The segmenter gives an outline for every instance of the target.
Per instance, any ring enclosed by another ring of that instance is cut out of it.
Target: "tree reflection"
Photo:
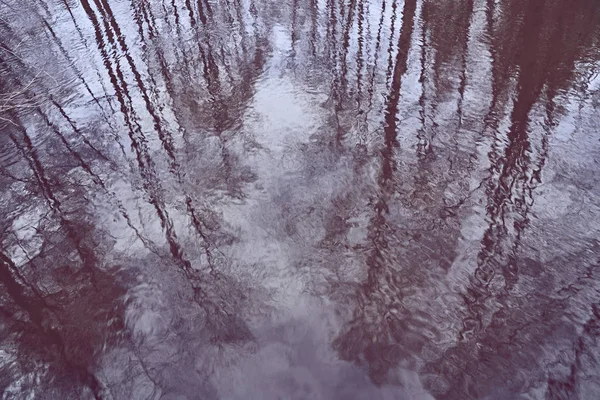
[[[2,383],[4,393],[27,395],[42,390],[47,399],[67,393],[71,396],[83,396],[86,391],[101,399],[104,388],[94,371],[95,359],[104,346],[110,345],[119,340],[123,319],[123,307],[120,299],[126,291],[115,270],[101,260],[107,240],[105,234],[94,229],[93,218],[86,209],[85,196],[89,194],[81,182],[56,178],[68,167],[43,163],[26,129],[21,126],[11,126],[8,133],[15,148],[22,156],[23,161],[12,165],[6,169],[5,195],[25,188],[29,196],[20,200],[21,213],[8,215],[2,233],[2,247],[7,250],[0,254],[1,263],[3,347],[10,355],[1,365],[6,378]]]
[[[118,211],[111,219],[124,221],[127,232],[160,258],[152,260],[179,271],[188,283],[177,290],[187,292],[196,308],[174,304],[173,309],[202,316],[199,323],[207,328],[207,333],[194,339],[203,345],[249,341],[253,336],[238,314],[241,310],[238,300],[244,297],[235,281],[218,270],[226,261],[218,250],[219,243],[232,241],[217,214],[204,205],[206,201],[190,193],[177,150],[176,134],[185,129],[199,129],[186,121],[185,107],[178,107],[177,129],[171,129],[168,114],[157,100],[158,77],[163,77],[169,97],[187,87],[203,87],[202,82],[179,87],[169,70],[188,69],[188,77],[195,66],[188,60],[181,65],[171,63],[158,40],[155,15],[147,4],[133,3],[133,16],[141,38],[150,40],[144,47],[148,52],[141,60],[136,57],[109,1],[81,2],[80,8],[61,2],[71,16],[84,14],[91,24],[96,47],[104,68],[95,70],[98,77],[108,77],[109,90],[100,79],[105,96],[98,98],[88,80],[91,76],[79,70],[64,37],[39,13],[32,14],[50,35],[50,53],[55,50],[80,82],[99,110],[90,109],[85,122],[72,115],[71,92],[54,92],[35,71],[40,60],[17,52],[19,26],[3,24],[2,82],[1,93],[17,93],[2,108],[3,127],[8,133],[9,145],[18,155],[15,163],[3,164],[3,197],[10,196],[18,207],[7,208],[2,237],[2,296],[4,351],[18,345],[3,362],[3,391],[19,396],[44,393],[48,397],[84,397],[109,398],[116,387],[100,363],[110,348],[118,348],[137,360],[132,367],[151,381],[160,381],[164,375],[149,372],[153,363],[145,359],[135,338],[127,333],[125,311],[139,306],[125,304],[136,282],[125,278],[137,269],[134,262],[113,264],[118,240],[102,229],[106,216],[96,202],[101,198]],[[241,113],[252,92],[252,83],[264,60],[261,47],[239,59],[235,87],[225,85],[212,42],[199,48],[204,67],[204,79],[211,99],[206,109],[214,122],[202,128],[220,135],[228,129],[233,114]],[[190,263],[190,249],[172,216],[180,210],[165,198],[160,150],[152,144],[157,137],[170,174],[183,199],[181,203],[204,252],[202,265]],[[148,211],[143,201],[133,205],[124,201],[118,180],[132,179],[134,193],[138,175],[142,189],[164,233],[165,247],[135,214]],[[239,186],[252,177],[229,152],[223,136],[223,164],[227,165],[226,190],[233,196],[241,196]],[[77,18],[71,19],[86,49],[92,44]],[[121,150],[119,155],[105,139],[106,130],[112,131]],[[212,15],[209,4],[197,3],[203,10],[198,14],[204,24]],[[106,109],[113,109],[114,102],[121,114],[110,121]],[[200,333],[194,326],[182,326],[178,334],[193,333]],[[146,314],[134,318],[127,312],[134,331]],[[43,75],[54,76],[64,66],[60,64]],[[156,58],[149,60],[149,46],[154,45]],[[180,340],[171,342],[174,349],[184,350]],[[161,387],[154,386],[154,394],[168,387],[166,380]],[[218,109],[227,110],[227,115],[211,114]],[[203,98],[205,93],[189,93],[190,97]],[[93,140],[88,138],[91,129],[97,134]],[[126,167],[117,172],[113,167],[117,164]],[[24,217],[29,224],[22,228]]]
[[[553,99],[556,94],[567,89],[577,78],[576,62],[589,59],[589,51],[595,51],[598,38],[593,33],[590,2],[581,1],[565,15],[559,2],[534,2],[491,6],[490,52],[492,56],[492,94],[490,112],[485,121],[484,134],[494,131],[496,143],[492,148],[490,175],[482,184],[488,200],[487,214],[491,222],[483,237],[475,271],[463,295],[468,310],[457,340],[460,344],[447,350],[445,359],[436,357],[424,364],[425,370],[438,373],[428,381],[434,393],[449,398],[488,395],[492,387],[487,383],[493,374],[498,377],[498,385],[510,377],[497,373],[512,371],[495,357],[486,362],[489,354],[505,353],[501,340],[511,342],[512,349],[527,345],[489,328],[512,323],[511,309],[526,313],[544,304],[543,309],[553,309],[556,314],[535,314],[537,318],[559,318],[562,309],[555,299],[535,299],[526,305],[510,295],[519,279],[518,266],[529,249],[523,250],[522,236],[528,225],[532,197],[547,155],[548,132],[530,138],[530,115],[539,102],[545,107],[548,121],[555,119]],[[442,332],[422,322],[418,313],[424,306],[411,308],[410,290],[436,291],[437,289],[420,289],[425,283],[430,285],[451,265],[462,215],[455,212],[469,197],[455,201],[446,197],[451,182],[436,179],[436,174],[448,167],[444,158],[446,154],[455,175],[448,177],[459,181],[467,178],[473,163],[464,163],[461,149],[454,147],[455,154],[447,154],[449,148],[430,146],[437,132],[454,127],[440,123],[426,124],[420,134],[419,143],[429,143],[416,149],[419,156],[416,170],[407,169],[405,176],[416,175],[413,186],[394,176],[397,169],[398,100],[401,78],[408,73],[406,60],[411,44],[410,33],[413,29],[414,5],[404,2],[397,54],[392,64],[391,89],[385,108],[385,128],[381,130],[383,144],[378,199],[373,201],[375,209],[370,221],[366,260],[367,278],[356,290],[356,307],[348,324],[334,343],[343,358],[367,364],[372,378],[381,383],[390,378],[389,372],[399,365],[419,368],[423,355],[433,350],[431,339],[440,340]],[[466,62],[473,1],[462,6],[427,2],[422,7],[423,35],[429,48],[423,60],[433,57],[431,70],[424,66],[421,81],[431,82],[419,101],[428,118],[437,118],[438,105],[454,100],[458,110],[455,128],[464,135],[462,110],[467,82]],[[423,204],[426,220],[396,219],[398,202],[408,209]],[[416,254],[429,247],[441,263],[432,270],[429,257]],[[510,127],[504,136],[500,131],[501,117],[509,106]],[[476,372],[466,369],[476,365],[471,359],[486,366],[479,371],[481,379],[469,378]],[[523,381],[513,381],[514,386],[503,390],[526,391]],[[532,368],[525,358],[512,361],[524,370]],[[541,347],[529,349],[530,359],[538,357],[534,353],[543,351]],[[451,25],[441,19],[450,14],[457,22]],[[516,81],[514,101],[510,103],[513,77]],[[338,290],[343,282],[334,280],[333,289]],[[569,29],[577,20],[580,31]],[[400,241],[408,229],[410,240]],[[419,272],[419,266],[431,268],[425,272]],[[459,95],[457,100],[452,99],[453,90]],[[407,190],[412,196],[397,195]],[[460,12],[447,12],[456,6]],[[540,339],[548,331],[539,331]],[[448,380],[441,385],[439,378]]]
[[[559,322],[573,317],[568,297],[594,277],[585,234],[562,256],[539,258],[543,219],[535,215],[537,198],[554,151],[553,141],[574,97],[582,109],[592,95],[594,63],[598,58],[598,12],[592,0],[463,1],[292,0],[278,4],[253,1],[46,0],[22,5],[11,0],[0,2],[0,146],[0,210],[7,216],[1,221],[0,284],[0,388],[14,398],[43,394],[47,398],[219,398],[216,375],[261,346],[255,316],[269,327],[269,307],[284,309],[298,299],[287,297],[286,285],[315,296],[337,312],[330,343],[347,370],[364,365],[376,386],[400,382],[399,367],[421,372],[426,388],[439,398],[504,397],[542,387],[550,398],[582,397],[583,368],[597,337],[598,301],[586,300],[576,323]],[[565,362],[569,374],[538,364],[561,338],[573,345]],[[547,277],[566,262],[578,265],[572,278]]]
[[[506,135],[507,144],[503,153],[490,152],[492,174],[485,184],[488,203],[486,210],[490,223],[483,237],[475,271],[463,294],[468,312],[464,318],[458,346],[446,351],[447,359],[460,360],[461,369],[451,372],[450,391],[444,394],[448,398],[469,395],[479,397],[488,395],[489,385],[480,385],[481,380],[497,379],[499,384],[513,378],[511,389],[518,393],[544,377],[531,377],[529,382],[522,377],[514,380],[514,374],[503,376],[499,358],[505,358],[524,369],[530,369],[547,336],[551,334],[552,324],[536,333],[538,346],[527,346],[526,355],[515,355],[526,347],[517,331],[539,319],[540,325],[549,320],[559,320],[564,309],[557,300],[534,294],[535,299],[523,304],[519,297],[513,297],[514,289],[519,280],[519,267],[522,251],[522,235],[528,224],[533,190],[540,177],[547,153],[543,150],[547,133],[540,139],[531,136],[530,115],[536,103],[540,101],[551,104],[556,93],[570,85],[575,76],[575,62],[585,56],[586,49],[594,48],[597,38],[589,34],[595,30],[589,25],[579,25],[579,33],[572,29],[574,20],[585,21],[591,11],[589,2],[582,1],[571,7],[567,17],[559,3],[530,1],[517,4],[497,5],[498,9],[489,10],[492,16],[492,39],[494,99],[502,97],[513,71],[518,71],[516,89],[510,117],[510,127]],[[428,367],[436,371],[450,372],[457,365],[451,367],[443,360],[437,360]],[[532,146],[543,148],[537,159],[532,159]],[[472,357],[480,362],[477,372],[470,370]],[[502,112],[499,104],[493,99],[492,107],[496,113]],[[552,310],[557,315],[541,314],[536,309]],[[547,396],[556,396],[551,385]],[[529,314],[529,321],[522,321],[522,314]],[[518,29],[514,29],[513,21],[521,21]],[[553,111],[549,110],[548,119],[553,119]],[[567,396],[576,395],[573,387]],[[531,140],[542,141],[534,145]],[[554,71],[561,71],[560,78]],[[511,357],[506,354],[515,351]]]

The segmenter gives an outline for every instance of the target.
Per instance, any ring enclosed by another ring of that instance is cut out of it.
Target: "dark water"
[[[595,0],[26,0],[0,0],[0,389],[3,399],[348,399],[600,399],[600,4]]]

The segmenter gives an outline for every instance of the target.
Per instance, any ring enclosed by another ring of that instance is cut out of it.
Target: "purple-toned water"
[[[326,400],[385,399],[600,399],[600,7],[597,0],[32,0],[0,0],[0,399]]]

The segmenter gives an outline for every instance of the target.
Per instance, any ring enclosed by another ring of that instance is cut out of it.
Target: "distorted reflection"
[[[0,1],[0,391],[3,399],[593,399],[600,398],[600,292],[597,280],[600,257],[600,135],[600,11],[595,0],[290,0],[279,2],[252,0],[42,0],[27,2]]]

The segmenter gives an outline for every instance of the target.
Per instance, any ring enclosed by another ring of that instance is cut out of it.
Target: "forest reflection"
[[[598,337],[600,330],[600,300],[596,279],[599,256],[600,187],[596,173],[600,148],[598,132],[600,10],[594,0],[338,0],[289,0],[283,3],[254,0],[41,0],[25,2],[0,1],[0,387],[3,399],[39,398],[154,399],[364,399],[432,398],[447,399],[592,399],[600,396]]]

